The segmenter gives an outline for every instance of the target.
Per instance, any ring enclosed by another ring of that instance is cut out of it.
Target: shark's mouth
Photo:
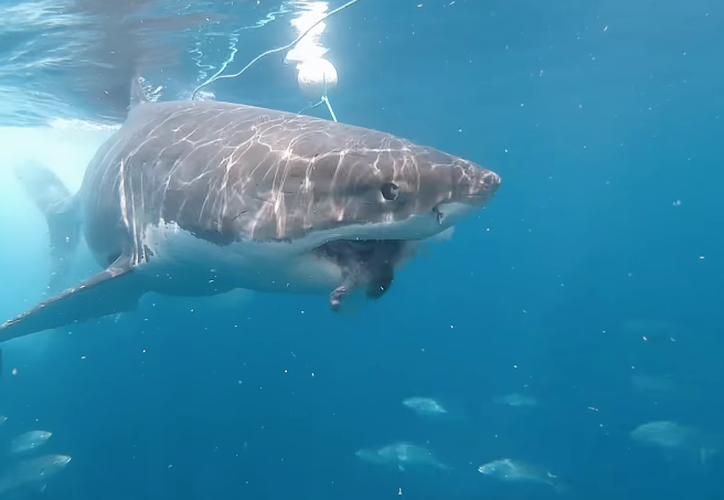
[[[367,297],[373,299],[378,299],[384,295],[393,283],[395,268],[409,256],[413,247],[411,242],[402,240],[337,240],[320,245],[313,251],[318,257],[326,259],[340,267],[343,277],[343,285],[333,292],[331,300],[334,310],[339,306],[339,301],[356,288],[365,288]]]

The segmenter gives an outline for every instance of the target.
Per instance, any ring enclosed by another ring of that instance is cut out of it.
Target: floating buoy
[[[325,59],[320,58],[301,62],[297,67],[298,73],[298,83],[301,90],[308,99],[313,100],[319,100],[326,96],[328,91],[336,87],[338,80],[338,76],[337,71],[333,64]]]

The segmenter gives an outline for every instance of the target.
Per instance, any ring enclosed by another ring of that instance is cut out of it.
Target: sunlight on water
[[[189,54],[189,39],[209,40],[204,47],[205,52],[219,52],[216,36],[229,40],[229,33],[238,28],[238,19],[245,19],[245,28],[264,26],[286,9],[264,3],[263,8],[252,2],[235,3],[233,11],[228,14],[215,14],[213,2],[193,2],[180,10],[161,0],[135,0],[127,2],[107,2],[103,0],[85,0],[77,2],[65,2],[58,0],[25,1],[0,4],[0,125],[39,125],[53,118],[87,118],[117,123],[123,120],[127,111],[130,82],[137,72],[150,77],[178,65],[180,59],[188,54],[202,67],[216,67],[219,61],[202,61],[203,52]],[[168,74],[172,82],[184,76]],[[262,19],[249,25],[249,19]],[[221,21],[230,21],[221,29]]]
[[[258,20],[251,24],[245,24],[230,31],[216,28],[212,30],[201,30],[195,38],[192,48],[188,51],[198,70],[197,82],[201,82],[224,73],[229,66],[234,63],[239,50],[238,45],[240,34],[245,31],[263,28],[274,21],[279,17],[289,13],[294,2],[287,2],[274,7]],[[228,56],[219,64],[214,64],[207,54],[218,51],[216,38],[228,39]],[[202,97],[205,100],[214,98],[213,93],[206,91]],[[181,94],[181,98],[188,99],[191,94],[189,89],[188,96],[185,92]]]
[[[321,38],[326,28],[326,24],[322,22],[315,27],[292,49],[287,54],[285,60],[288,64],[289,62],[302,63],[310,60],[322,58],[328,51],[321,43]],[[297,9],[297,15],[291,21],[291,25],[295,31],[295,36],[299,36],[327,13],[329,7],[327,2],[317,1],[297,1],[289,3]]]
[[[34,0],[13,4],[0,6],[0,82],[0,118],[7,123],[40,120],[45,116],[71,116],[74,112],[69,105],[61,101],[52,91],[42,84],[42,79],[32,77],[39,73],[51,71],[64,66],[72,66],[74,54],[83,52],[89,42],[81,36],[71,38],[66,35],[70,32],[83,33],[81,27],[86,21],[82,15],[63,13],[63,2],[52,0]]]
[[[197,83],[231,71],[255,54],[244,48],[246,32],[261,29],[282,18],[289,19],[293,36],[298,36],[331,10],[328,2],[296,0],[281,2],[251,2],[235,3],[229,15],[213,15],[214,7],[207,2],[190,4],[179,12],[156,0],[135,0],[125,5],[93,0],[69,4],[55,0],[38,0],[0,6],[0,125],[39,125],[53,118],[78,119],[90,118],[116,124],[124,119],[128,104],[127,98],[131,79],[138,72],[152,81],[175,88],[166,98],[188,98],[186,77],[165,70],[176,66],[182,56],[191,60]],[[329,51],[320,40],[327,26],[322,22],[312,29],[285,57],[285,62],[298,68],[303,62],[318,61]],[[213,92],[207,92],[202,98],[214,99]],[[276,38],[280,44],[289,35],[285,34]]]

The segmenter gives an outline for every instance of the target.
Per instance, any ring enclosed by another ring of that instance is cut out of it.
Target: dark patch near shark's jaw
[[[336,240],[322,245],[313,250],[313,253],[319,257],[327,259],[340,267],[343,273],[344,287],[349,290],[360,287],[364,287],[368,298],[376,300],[382,297],[390,288],[394,280],[394,270],[402,261],[408,250],[409,242],[402,240]]]
[[[313,255],[328,260],[342,269],[343,285],[332,293],[339,296],[340,301],[354,289],[365,288],[367,297],[376,300],[384,296],[394,281],[396,268],[410,252],[410,242],[403,240],[335,240],[324,244],[312,250]],[[178,224],[182,229],[187,231],[194,237],[219,246],[227,246],[242,239],[233,228],[234,219],[229,218],[216,230],[204,228],[197,224]],[[273,240],[279,243],[291,243],[293,239],[286,238]]]
[[[374,299],[378,299],[384,295],[394,280],[394,270],[408,253],[410,242],[403,240],[336,240],[324,244],[312,250],[313,254],[321,258],[327,259],[341,268],[346,286],[352,288],[363,286],[367,287],[367,297]],[[226,246],[242,240],[234,230],[209,230],[198,225],[186,223],[178,226],[190,233],[194,237],[219,246]],[[278,243],[293,243],[291,238],[273,240]]]

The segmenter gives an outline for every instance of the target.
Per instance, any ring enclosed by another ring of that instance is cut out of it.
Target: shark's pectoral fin
[[[145,292],[143,281],[127,258],[121,258],[108,268],[75,287],[67,289],[58,295],[39,304],[28,311],[0,326],[0,341],[5,341],[38,332],[135,309],[140,298]]]

